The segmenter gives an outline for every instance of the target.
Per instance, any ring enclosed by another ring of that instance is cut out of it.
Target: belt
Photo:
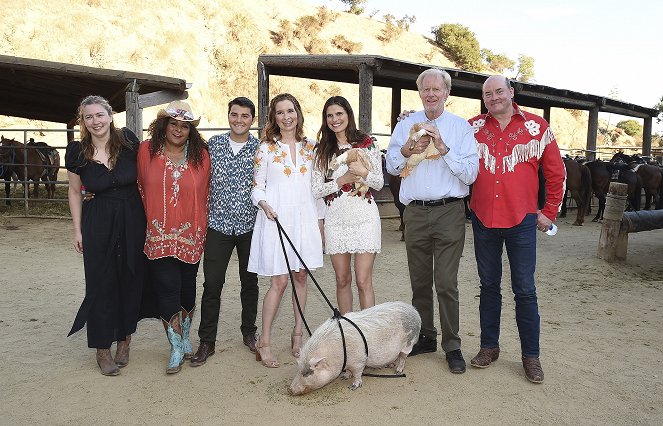
[[[433,207],[438,206],[445,205],[449,203],[456,202],[461,200],[461,198],[453,197],[447,197],[449,198],[445,198],[436,200],[413,200],[412,203],[416,205],[422,206]]]

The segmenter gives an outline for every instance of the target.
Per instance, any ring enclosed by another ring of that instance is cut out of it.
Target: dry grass
[[[3,26],[0,32],[2,54],[178,77],[194,84],[189,91],[189,101],[197,114],[202,114],[204,126],[221,127],[227,125],[225,107],[229,98],[244,95],[257,100],[257,58],[260,53],[279,54],[345,52],[352,54],[372,54],[443,66],[455,66],[436,48],[432,48],[427,38],[405,30],[408,20],[390,18],[391,27],[374,19],[331,11],[324,7],[317,7],[302,0],[284,0],[276,9],[272,1],[256,0],[249,9],[242,2],[190,0],[185,6],[177,2],[163,2],[154,7],[130,8],[124,0],[70,2],[65,0],[43,0],[27,3],[22,0],[3,0]],[[306,116],[305,130],[310,136],[319,128],[319,110],[328,96],[340,94],[348,98],[357,110],[358,92],[356,85],[271,76],[270,96],[285,90],[299,97]],[[389,133],[390,91],[374,88],[373,131],[381,133]],[[559,122],[558,138],[562,144],[583,139],[581,133],[570,135],[569,125],[576,127],[585,125],[581,116],[579,123],[565,110],[554,110],[554,116]],[[0,116],[0,128],[65,127],[61,125]],[[452,98],[448,109],[464,117],[479,113],[478,101]],[[418,108],[421,102],[415,92],[403,91],[403,108]],[[52,145],[64,145],[63,133],[40,138]],[[146,125],[154,118],[159,107],[145,109],[143,120]],[[119,113],[115,123],[122,125],[125,117]],[[315,82],[317,90],[308,89]]]

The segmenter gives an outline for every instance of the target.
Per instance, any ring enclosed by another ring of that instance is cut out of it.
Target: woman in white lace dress
[[[381,249],[381,226],[378,208],[370,191],[360,192],[355,189],[364,183],[376,190],[380,190],[384,185],[380,152],[373,139],[365,133],[357,129],[352,108],[345,98],[336,95],[328,99],[324,106],[322,116],[322,124],[318,134],[319,143],[317,147],[314,161],[312,187],[314,197],[323,197],[327,206],[324,225],[325,245],[325,253],[329,254],[335,271],[336,279],[336,292],[339,309],[342,314],[353,310],[352,274],[351,267],[353,253],[356,285],[357,284],[360,308],[365,309],[376,304],[372,283],[373,268],[376,255]],[[358,161],[341,165],[334,171],[329,166],[332,159],[351,148],[362,148],[371,165],[370,171]]]
[[[271,351],[271,327],[289,280],[288,270],[274,219],[278,219],[307,266],[311,269],[323,266],[322,239],[320,225],[322,209],[316,203],[323,204],[313,197],[311,189],[311,175],[314,144],[303,135],[304,120],[299,102],[291,95],[286,93],[275,96],[271,101],[264,136],[255,157],[254,186],[251,195],[253,203],[259,207],[251,244],[248,271],[271,277],[271,284],[263,299],[262,316],[262,332],[256,344],[256,359],[268,367],[278,367],[279,363]],[[297,296],[303,311],[306,304],[307,273],[284,237],[290,270],[293,274]],[[303,322],[293,298],[295,323],[291,337],[292,355],[298,358],[302,342],[302,330]]]

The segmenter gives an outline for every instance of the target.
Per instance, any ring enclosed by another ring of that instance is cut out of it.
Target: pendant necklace
[[[178,181],[183,176],[183,171],[187,169],[188,151],[188,140],[184,147],[184,152],[183,159],[177,162],[173,161],[166,154],[167,162],[169,163],[169,167],[168,167],[171,171],[171,176],[173,181],[172,186],[172,194],[170,198],[170,201],[175,207],[177,204],[180,187]],[[164,191],[165,189],[165,169],[164,171]],[[164,154],[165,156],[165,149]]]

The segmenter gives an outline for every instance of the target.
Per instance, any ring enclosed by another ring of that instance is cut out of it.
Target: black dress
[[[67,170],[79,175],[86,191],[94,193],[94,198],[83,202],[81,225],[86,288],[85,295],[69,335],[79,331],[87,322],[88,348],[109,348],[114,341],[121,340],[135,332],[138,320],[146,316],[141,313],[141,301],[145,284],[147,258],[143,252],[146,224],[145,214],[137,186],[137,163],[138,139],[131,132],[125,132],[132,148],[123,147],[113,170],[108,170],[105,165],[95,162],[87,162],[82,155],[80,142],[74,141],[66,147],[65,164]]]

